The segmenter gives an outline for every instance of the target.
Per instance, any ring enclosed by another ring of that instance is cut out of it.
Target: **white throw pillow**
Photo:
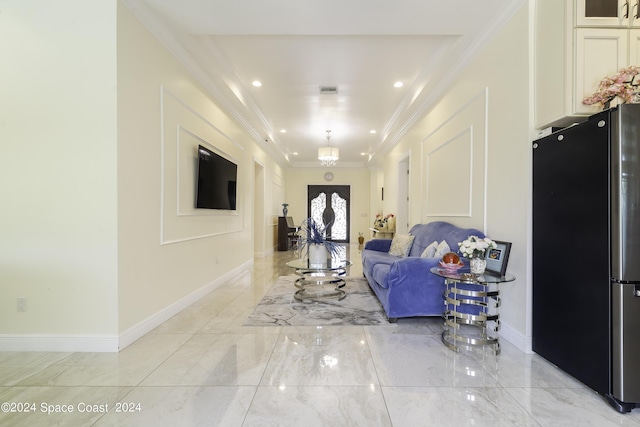
[[[450,252],[450,248],[446,241],[444,239],[438,246],[434,255],[435,258],[441,258],[445,253]]]
[[[427,246],[423,252],[422,251],[421,257],[432,258],[434,257],[438,246],[438,242],[434,240],[434,242]]]
[[[388,254],[400,257],[406,257],[409,253],[415,236],[409,235],[395,235],[392,241],[390,249]]]

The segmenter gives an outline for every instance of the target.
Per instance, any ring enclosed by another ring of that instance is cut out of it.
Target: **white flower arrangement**
[[[489,238],[481,238],[477,236],[470,236],[463,241],[458,243],[459,251],[462,255],[464,257],[468,258],[483,257],[488,249],[492,248],[497,248],[497,244]]]

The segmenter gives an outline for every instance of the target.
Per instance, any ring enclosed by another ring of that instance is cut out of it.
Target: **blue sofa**
[[[399,318],[421,316],[441,316],[444,310],[443,295],[445,287],[443,278],[430,273],[430,268],[439,265],[440,258],[422,258],[421,255],[426,247],[435,241],[440,242],[445,239],[452,252],[457,252],[459,243],[471,235],[486,236],[477,229],[464,229],[442,221],[425,224],[416,224],[408,233],[415,236],[408,257],[399,257],[388,254],[392,239],[375,239],[367,242],[362,252],[362,259],[364,276],[382,304],[390,322],[395,322]]]

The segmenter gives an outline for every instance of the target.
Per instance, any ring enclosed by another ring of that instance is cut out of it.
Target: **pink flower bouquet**
[[[640,67],[636,66],[629,66],[619,70],[617,74],[603,79],[600,83],[598,89],[593,95],[584,98],[582,102],[587,105],[591,105],[595,104],[606,105],[618,96],[623,103],[636,103],[640,102],[639,83],[640,85]]]

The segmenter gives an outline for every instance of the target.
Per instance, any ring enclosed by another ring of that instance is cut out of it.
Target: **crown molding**
[[[471,37],[462,38],[456,42],[457,48],[453,50],[446,56],[450,59],[441,62],[450,66],[439,66],[435,71],[433,76],[425,86],[420,95],[422,99],[414,104],[414,108],[407,111],[406,117],[402,119],[398,117],[397,122],[388,126],[392,130],[388,130],[383,141],[378,146],[371,157],[374,158],[379,154],[383,155],[388,154],[391,149],[396,146],[411,128],[428,113],[477,56],[483,47],[487,45],[510,20],[527,0],[514,0],[488,25],[484,27],[482,32]]]
[[[209,93],[220,107],[228,114],[250,135],[260,148],[268,152],[274,160],[282,166],[291,164],[278,146],[279,140],[273,135],[277,134],[271,130],[265,118],[247,94],[246,89],[240,89],[248,106],[243,105],[234,93],[234,87],[242,87],[223,61],[221,61],[219,51],[209,44],[207,49],[214,61],[216,69],[222,70],[226,73],[215,81],[210,74],[206,72],[189,51],[189,47],[196,51],[196,37],[180,35],[165,23],[148,7],[144,3],[131,0],[120,0],[133,14],[152,34],[192,75]],[[251,121],[252,118],[263,126],[262,128]],[[265,141],[272,142],[275,146],[269,144],[265,145]],[[264,129],[269,129],[266,133]]]

